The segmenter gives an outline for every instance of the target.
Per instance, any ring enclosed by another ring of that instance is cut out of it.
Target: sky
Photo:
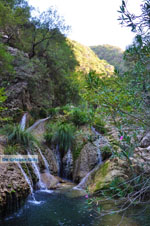
[[[71,26],[71,31],[68,37],[85,45],[90,46],[97,45],[108,44],[120,47],[124,50],[129,44],[131,44],[135,34],[131,32],[129,28],[123,27],[120,25],[118,19],[119,15],[118,11],[121,4],[122,0],[28,0],[29,4],[35,7],[38,7],[40,11],[46,10],[51,6],[55,6],[58,10],[59,14],[65,18],[66,24]],[[139,13],[139,6],[142,0],[128,0],[129,10],[135,13]]]

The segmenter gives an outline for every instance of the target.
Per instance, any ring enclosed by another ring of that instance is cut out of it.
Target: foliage
[[[119,13],[121,14],[119,19],[123,25],[130,27],[131,27],[131,30],[136,33],[141,34],[145,37],[145,36],[149,36],[150,16],[150,13],[149,15],[150,9],[150,5],[149,0],[144,0],[142,4],[140,4],[141,12],[141,14],[139,15],[137,15],[134,13],[129,12],[126,1],[122,0],[122,5],[120,7]]]
[[[106,76],[112,74],[114,70],[114,67],[106,62],[105,60],[100,60],[92,50],[88,47],[84,46],[79,43],[78,42],[69,40],[69,44],[73,51],[79,64],[79,65],[76,69],[76,71],[81,72],[87,73],[92,70],[96,71],[98,73],[102,73]]]
[[[4,150],[4,154],[7,155],[15,155],[17,152],[17,146],[15,145],[11,146],[13,145],[7,145]]]
[[[102,117],[100,115],[96,114],[95,115],[95,116],[93,120],[93,125],[94,127],[99,133],[104,134],[106,135],[108,131],[108,129],[106,127],[106,123]]]
[[[68,149],[72,147],[74,139],[74,135],[75,129],[73,125],[68,123],[60,122],[52,124],[50,124],[48,125],[46,135],[45,133],[45,138],[47,142],[51,144],[51,143],[55,143],[55,144],[59,145],[59,149],[63,151],[68,151]]]
[[[29,148],[31,148],[35,147],[38,143],[38,142],[34,136],[28,131],[26,130],[21,130],[23,129],[19,126],[21,125],[8,125],[4,127],[1,131],[2,134],[6,135],[8,140],[8,144],[14,145],[19,144]]]
[[[90,72],[86,77],[85,81],[81,84],[80,85],[82,91],[81,94],[82,98],[86,101],[94,106],[98,106],[103,116],[104,113],[111,116],[114,121],[116,121],[116,116],[118,115],[122,115],[125,113],[131,113],[138,104],[138,97],[135,101],[134,91],[130,89],[129,88],[127,84],[125,79],[117,74],[113,76],[109,77],[101,77],[101,75],[97,74],[94,72]]]
[[[121,49],[118,47],[113,46],[109,45],[100,45],[96,46],[92,46],[90,47],[96,54],[100,59],[104,59],[105,60],[110,64],[112,65],[118,70],[122,73],[126,71],[126,70],[123,59],[123,53],[122,49]]]
[[[88,123],[89,124],[91,123],[93,115],[93,112],[89,110],[85,110],[84,108],[84,110],[78,107],[73,107],[68,114],[69,114],[69,117],[72,122],[77,126],[80,126]]]
[[[4,47],[4,44],[0,43],[0,71],[1,75],[2,75],[7,72],[11,72],[13,71],[12,62],[13,58],[7,50],[5,45]]]

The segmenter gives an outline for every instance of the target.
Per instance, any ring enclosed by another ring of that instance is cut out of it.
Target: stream
[[[11,212],[4,218],[0,220],[0,226],[92,226],[150,226],[150,206],[147,205],[147,209],[143,208],[143,206],[128,209],[123,217],[121,214],[117,213],[100,217],[97,211],[88,204],[90,200],[85,190],[81,190],[87,186],[88,180],[91,176],[100,166],[102,162],[101,152],[99,148],[99,143],[101,138],[99,133],[92,127],[92,130],[98,137],[94,144],[97,146],[97,154],[98,158],[97,165],[82,179],[80,183],[76,186],[72,183],[67,183],[59,188],[55,190],[48,190],[46,184],[43,183],[39,167],[36,163],[32,162],[31,165],[36,176],[38,180],[38,190],[34,191],[33,186],[32,178],[28,176],[22,167],[20,163],[18,163],[18,167],[21,171],[23,177],[24,177],[30,188],[31,193],[26,200],[24,204],[21,208],[19,206],[17,212]],[[66,155],[66,162],[65,177],[67,178],[70,167],[72,163],[71,150],[69,149]],[[46,158],[43,154],[41,150],[37,146],[37,149],[44,163],[46,172],[50,175],[49,165]],[[114,201],[111,201],[111,203],[105,203],[100,207],[104,210],[112,210],[115,206]],[[25,112],[20,124],[23,131],[26,125],[26,120],[27,114]],[[58,165],[60,166],[59,146],[57,144],[56,150],[56,154]],[[40,125],[38,124],[50,118],[39,120],[32,126],[27,130],[33,130],[35,126]],[[31,151],[27,150],[28,156],[30,156],[30,152]]]

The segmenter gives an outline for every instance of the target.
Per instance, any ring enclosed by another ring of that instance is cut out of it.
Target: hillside
[[[30,59],[29,54],[25,53],[20,50],[16,48],[11,47],[7,45],[7,54],[10,54],[13,58],[12,64],[14,72],[3,72],[3,77],[0,77],[1,83],[1,87],[4,87],[6,92],[7,98],[5,104],[8,109],[6,115],[18,117],[22,111],[30,111],[34,117],[38,117],[39,114],[45,115],[47,110],[46,109],[57,106],[64,105],[68,103],[77,103],[79,100],[78,90],[76,86],[72,83],[71,78],[72,73],[80,71],[85,74],[92,70],[97,72],[106,76],[113,73],[114,68],[110,65],[104,60],[100,60],[90,48],[82,45],[79,43],[66,39],[62,36],[59,41],[55,40],[56,39],[52,40],[47,51],[48,56],[44,58],[44,57],[35,56],[34,58]]]
[[[102,60],[100,60],[94,52],[90,48],[79,43],[75,41],[69,40],[68,40],[75,55],[76,59],[79,63],[79,64],[76,68],[76,70],[81,71],[88,73],[91,70],[93,70],[97,72],[98,73],[104,73],[105,75],[110,74],[112,74],[114,70],[114,67],[107,62],[106,63],[106,59]]]
[[[121,48],[114,46],[106,44],[105,45],[101,45],[93,46],[90,47],[100,59],[102,59],[106,60],[109,64],[113,65],[115,68],[119,69],[120,72],[124,72],[126,70],[123,59],[123,50]]]

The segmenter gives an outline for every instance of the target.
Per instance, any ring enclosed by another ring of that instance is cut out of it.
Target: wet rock
[[[56,157],[56,154],[54,150],[52,150],[45,146],[45,150],[44,152],[49,165],[50,170],[51,174],[57,176],[58,174],[59,169],[57,168],[59,168],[58,165]]]
[[[87,143],[83,148],[78,158],[75,163],[73,175],[73,181],[78,183],[79,182],[80,182],[82,178],[86,176],[86,174],[94,168],[98,162],[98,157],[97,148],[94,144],[90,143]]]
[[[48,173],[42,173],[41,176],[41,178],[44,183],[48,189],[54,189],[58,186],[57,185],[59,182],[58,178],[57,178],[52,175]]]
[[[128,179],[129,177],[128,178],[129,173],[128,169],[128,165],[125,161],[121,160],[118,158],[114,159],[108,160],[106,162],[101,165],[95,174],[94,178],[91,180],[91,184],[89,187],[89,191],[93,193],[104,188],[107,188],[112,181],[117,177],[123,179]]]

